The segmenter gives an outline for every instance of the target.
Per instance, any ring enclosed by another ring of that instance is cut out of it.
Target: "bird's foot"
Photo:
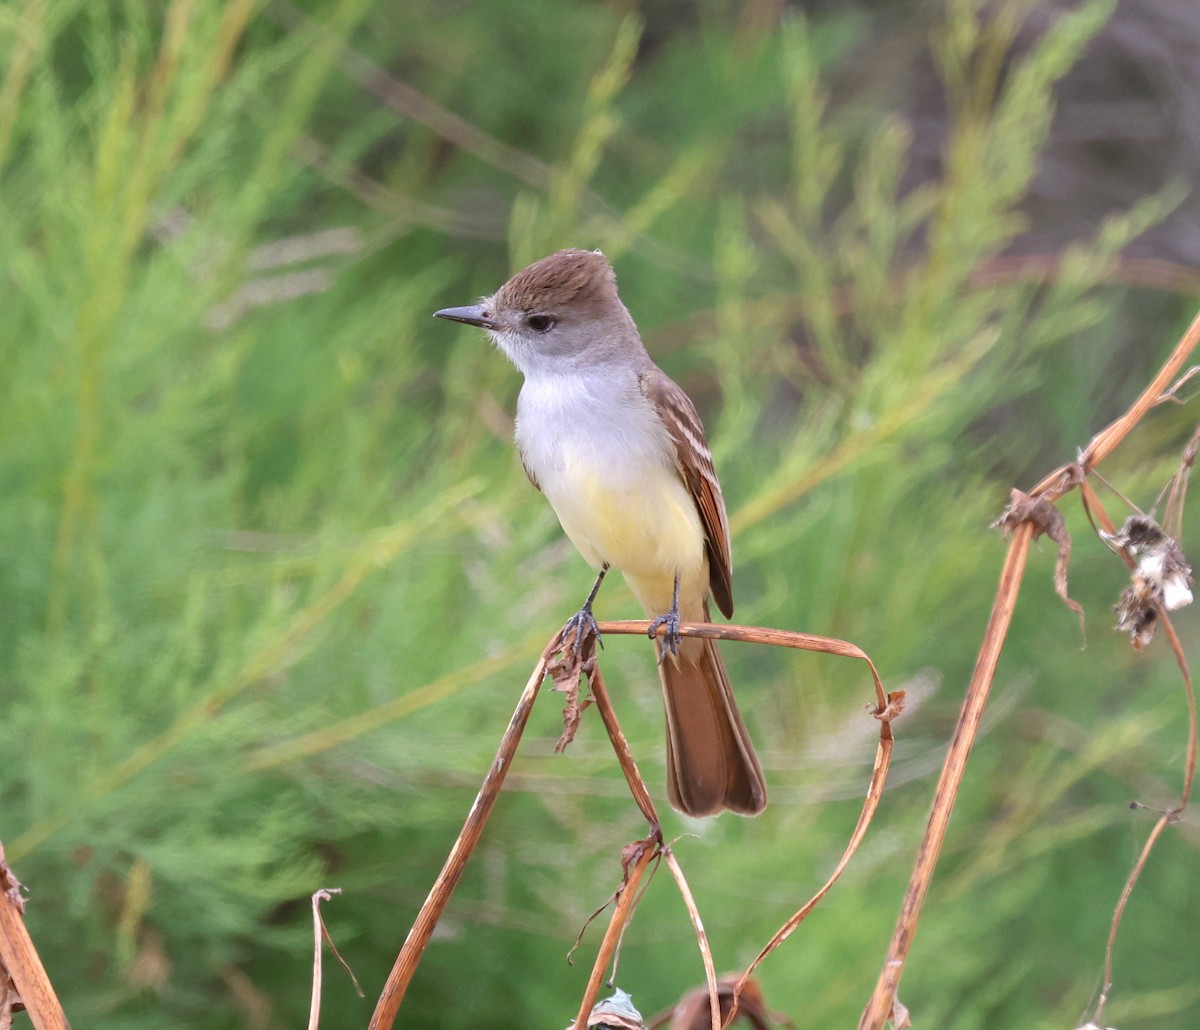
[[[665,632],[662,638],[662,646],[659,656],[659,665],[664,660],[668,653],[673,656],[677,655],[682,638],[680,632],[681,621],[678,607],[674,605],[669,611],[655,618],[649,625],[648,636],[652,639],[657,636],[658,630],[665,626]]]
[[[598,645],[603,648],[602,634],[592,612],[591,604],[585,604],[577,613],[569,618],[563,628],[561,638],[565,643],[573,638],[573,650],[575,658],[579,657],[588,636],[592,636]]]

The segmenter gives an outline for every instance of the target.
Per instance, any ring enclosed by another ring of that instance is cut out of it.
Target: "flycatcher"
[[[679,636],[680,621],[709,621],[709,595],[728,618],[733,612],[731,550],[724,499],[692,400],[650,359],[631,316],[619,298],[614,271],[600,251],[562,250],[530,265],[477,305],[437,311],[435,316],[483,328],[525,377],[517,405],[516,440],[528,479],[546,495],[569,539],[600,575],[575,621],[578,629],[595,625],[590,608],[608,567],[619,568],[656,629],[666,625],[665,637],[656,638],[667,723],[668,792],[672,805],[689,816],[705,816],[725,809],[755,815],[767,804],[763,773],[736,703],[715,641]]]

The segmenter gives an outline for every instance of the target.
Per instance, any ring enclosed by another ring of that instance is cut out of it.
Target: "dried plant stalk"
[[[1184,782],[1179,803],[1161,814],[1149,834],[1141,852],[1125,883],[1115,908],[1105,949],[1104,974],[1103,985],[1091,1021],[1098,1026],[1103,1025],[1103,1015],[1113,983],[1114,953],[1118,932],[1127,904],[1157,841],[1168,825],[1178,822],[1189,804],[1194,782],[1197,761],[1198,725],[1195,691],[1181,643],[1166,612],[1159,612],[1160,623],[1167,635],[1184,680],[1188,712],[1189,731]]]
[[[740,995],[757,966],[787,939],[833,886],[848,865],[864,838],[881,798],[894,743],[890,721],[903,710],[904,692],[885,694],[882,682],[870,657],[855,645],[843,640],[768,628],[704,623],[694,623],[681,626],[681,635],[781,646],[859,659],[867,663],[878,698],[873,713],[880,722],[880,740],[867,794],[854,831],[839,862],[825,883],[772,937],[737,981],[733,993],[733,1002],[723,1025],[729,1026],[738,1015]],[[668,850],[667,859],[678,880],[699,939],[699,944],[705,966],[711,1016],[714,1030],[719,1026],[718,986],[709,946],[696,908],[673,856]],[[601,633],[645,634],[650,626],[645,620],[600,623]],[[610,726],[610,735],[619,755],[621,750]]]
[[[519,743],[541,685],[548,673],[554,676],[556,687],[569,695],[568,708],[579,711],[578,688],[581,676],[588,675],[594,698],[635,801],[650,825],[650,836],[625,848],[623,883],[616,896],[617,903],[586,988],[575,1026],[585,1028],[601,982],[636,905],[638,884],[652,859],[664,854],[680,888],[696,932],[705,967],[713,1030],[719,1030],[718,986],[710,950],[697,907],[677,862],[663,844],[655,806],[621,730],[594,656],[595,640],[588,635],[578,647],[560,631],[548,644],[527,683],[471,811],[394,964],[369,1025],[374,1030],[392,1028],[405,993],[436,924],[449,901],[482,832]],[[878,802],[886,771],[891,739],[890,720],[903,709],[903,693],[885,695],[880,678],[869,656],[856,646],[842,640],[767,628],[687,622],[679,628],[682,635],[765,644],[832,654],[864,660],[871,672],[878,700],[873,713],[881,722],[881,745],[864,809],[845,855],[826,885],[772,940],[755,964],[778,945],[831,887],[858,846]],[[648,620],[600,623],[602,634],[647,634]],[[729,1018],[737,1016],[736,994]],[[743,977],[737,987],[740,992],[747,979]]]
[[[1,1018],[6,1018],[13,999],[8,989],[9,980],[36,1030],[69,1030],[67,1019],[23,920],[24,903],[19,883],[8,867],[0,845],[0,988]]]
[[[617,720],[616,714],[598,665],[593,670],[589,682],[596,705],[635,801],[651,829],[651,833],[661,841],[660,822],[648,788],[642,778],[627,742]]]
[[[868,654],[856,645],[840,639],[771,628],[728,624],[698,623],[682,623],[679,630],[681,636],[760,644],[830,654],[864,661],[871,672],[876,692],[878,707],[877,714],[887,711],[889,703],[880,678]],[[602,634],[646,635],[650,623],[644,620],[623,620],[598,623]],[[665,627],[660,627],[656,633],[660,636],[665,633]]]
[[[549,664],[558,646],[561,634],[557,634],[545,650],[528,681],[498,748],[496,756],[483,782],[466,820],[437,879],[410,930],[385,984],[369,1026],[373,1030],[392,1028],[404,995],[436,925],[465,869],[494,805],[526,725]]]
[[[1012,617],[1033,532],[1031,523],[1023,523],[1017,530],[1011,542],[984,640],[935,792],[933,806],[904,901],[900,917],[878,983],[859,1025],[861,1030],[880,1030],[891,1016],[893,1003],[921,908],[931,882],[969,754],[980,724],[1006,633]]]
[[[333,896],[342,894],[341,888],[322,888],[312,894],[310,899],[312,909],[314,944],[312,988],[310,1004],[309,1030],[317,1030],[319,1024],[320,1008],[323,980],[323,945],[327,944],[334,955],[349,975],[359,997],[364,997],[364,993],[353,971],[337,949],[329,933],[320,910],[321,903],[330,900]]]
[[[952,742],[935,792],[932,809],[888,952],[873,992],[860,1021],[859,1030],[881,1030],[893,1014],[898,986],[915,933],[923,901],[927,894],[971,748],[977,732],[1012,615],[1031,540],[1037,531],[1034,523],[1026,519],[1016,526],[1010,543],[993,608]],[[1074,488],[1085,485],[1088,473],[1112,453],[1154,406],[1162,401],[1187,364],[1200,339],[1200,315],[1197,315],[1155,378],[1123,415],[1093,437],[1076,462],[1063,466],[1046,476],[1028,495],[1030,499],[1054,502]],[[1188,791],[1195,762],[1195,729],[1190,735]],[[1096,499],[1093,491],[1083,490],[1088,505]],[[1192,708],[1190,680],[1182,663]],[[1147,845],[1147,851],[1160,831],[1156,829]],[[1144,857],[1135,868],[1133,879],[1140,870]],[[1118,923],[1123,899],[1114,918]]]
[[[616,904],[589,978],[574,1025],[574,1030],[586,1030],[605,972],[615,953],[619,941],[631,917],[638,894],[638,887],[651,861],[660,855],[661,843],[651,837],[627,847],[633,850],[632,861],[627,863],[625,877],[618,893]]]
[[[697,936],[698,944],[704,965],[708,997],[711,1030],[721,1030],[721,1013],[718,983],[710,945],[693,895],[681,868],[676,858],[670,848],[666,848],[664,853],[666,862],[677,883]],[[737,1016],[737,991],[735,995],[730,1014],[730,1021]]]
[[[739,978],[734,989],[734,1004],[726,1026],[730,1025],[737,1012],[737,1001],[759,964],[787,939],[829,891],[846,868],[862,841],[881,799],[894,745],[894,740],[889,720],[882,719],[878,749],[866,798],[854,831],[838,863],[825,883],[772,937]]]

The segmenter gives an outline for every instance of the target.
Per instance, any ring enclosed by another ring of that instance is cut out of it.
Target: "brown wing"
[[[639,384],[643,393],[654,405],[675,446],[676,464],[700,514],[705,533],[710,572],[710,590],[717,605],[727,618],[733,615],[731,548],[727,516],[722,493],[698,413],[687,394],[658,368],[639,375]]]

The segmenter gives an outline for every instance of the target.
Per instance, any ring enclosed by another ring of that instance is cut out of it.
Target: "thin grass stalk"
[[[316,1030],[319,1026],[320,1008],[323,980],[323,948],[326,932],[320,910],[321,901],[330,899],[332,895],[341,893],[340,888],[329,888],[314,892],[310,900],[312,909],[314,948],[312,982],[308,1030]]]
[[[738,1011],[738,1000],[754,972],[764,959],[783,943],[811,912],[838,880],[861,844],[881,799],[894,746],[894,740],[889,719],[882,719],[879,743],[866,798],[854,831],[838,863],[824,884],[772,937],[741,975],[734,987],[734,1003],[724,1026],[730,1026]]]
[[[1166,612],[1160,611],[1159,618],[1169,640],[1184,679],[1188,713],[1189,733],[1184,781],[1179,804],[1161,813],[1150,833],[1137,860],[1126,881],[1114,910],[1105,950],[1103,986],[1091,1021],[1098,1026],[1102,1024],[1103,1016],[1113,984],[1115,947],[1120,925],[1129,900],[1157,841],[1168,825],[1178,823],[1189,804],[1196,770],[1198,742],[1198,724],[1195,691],[1180,641]]]

